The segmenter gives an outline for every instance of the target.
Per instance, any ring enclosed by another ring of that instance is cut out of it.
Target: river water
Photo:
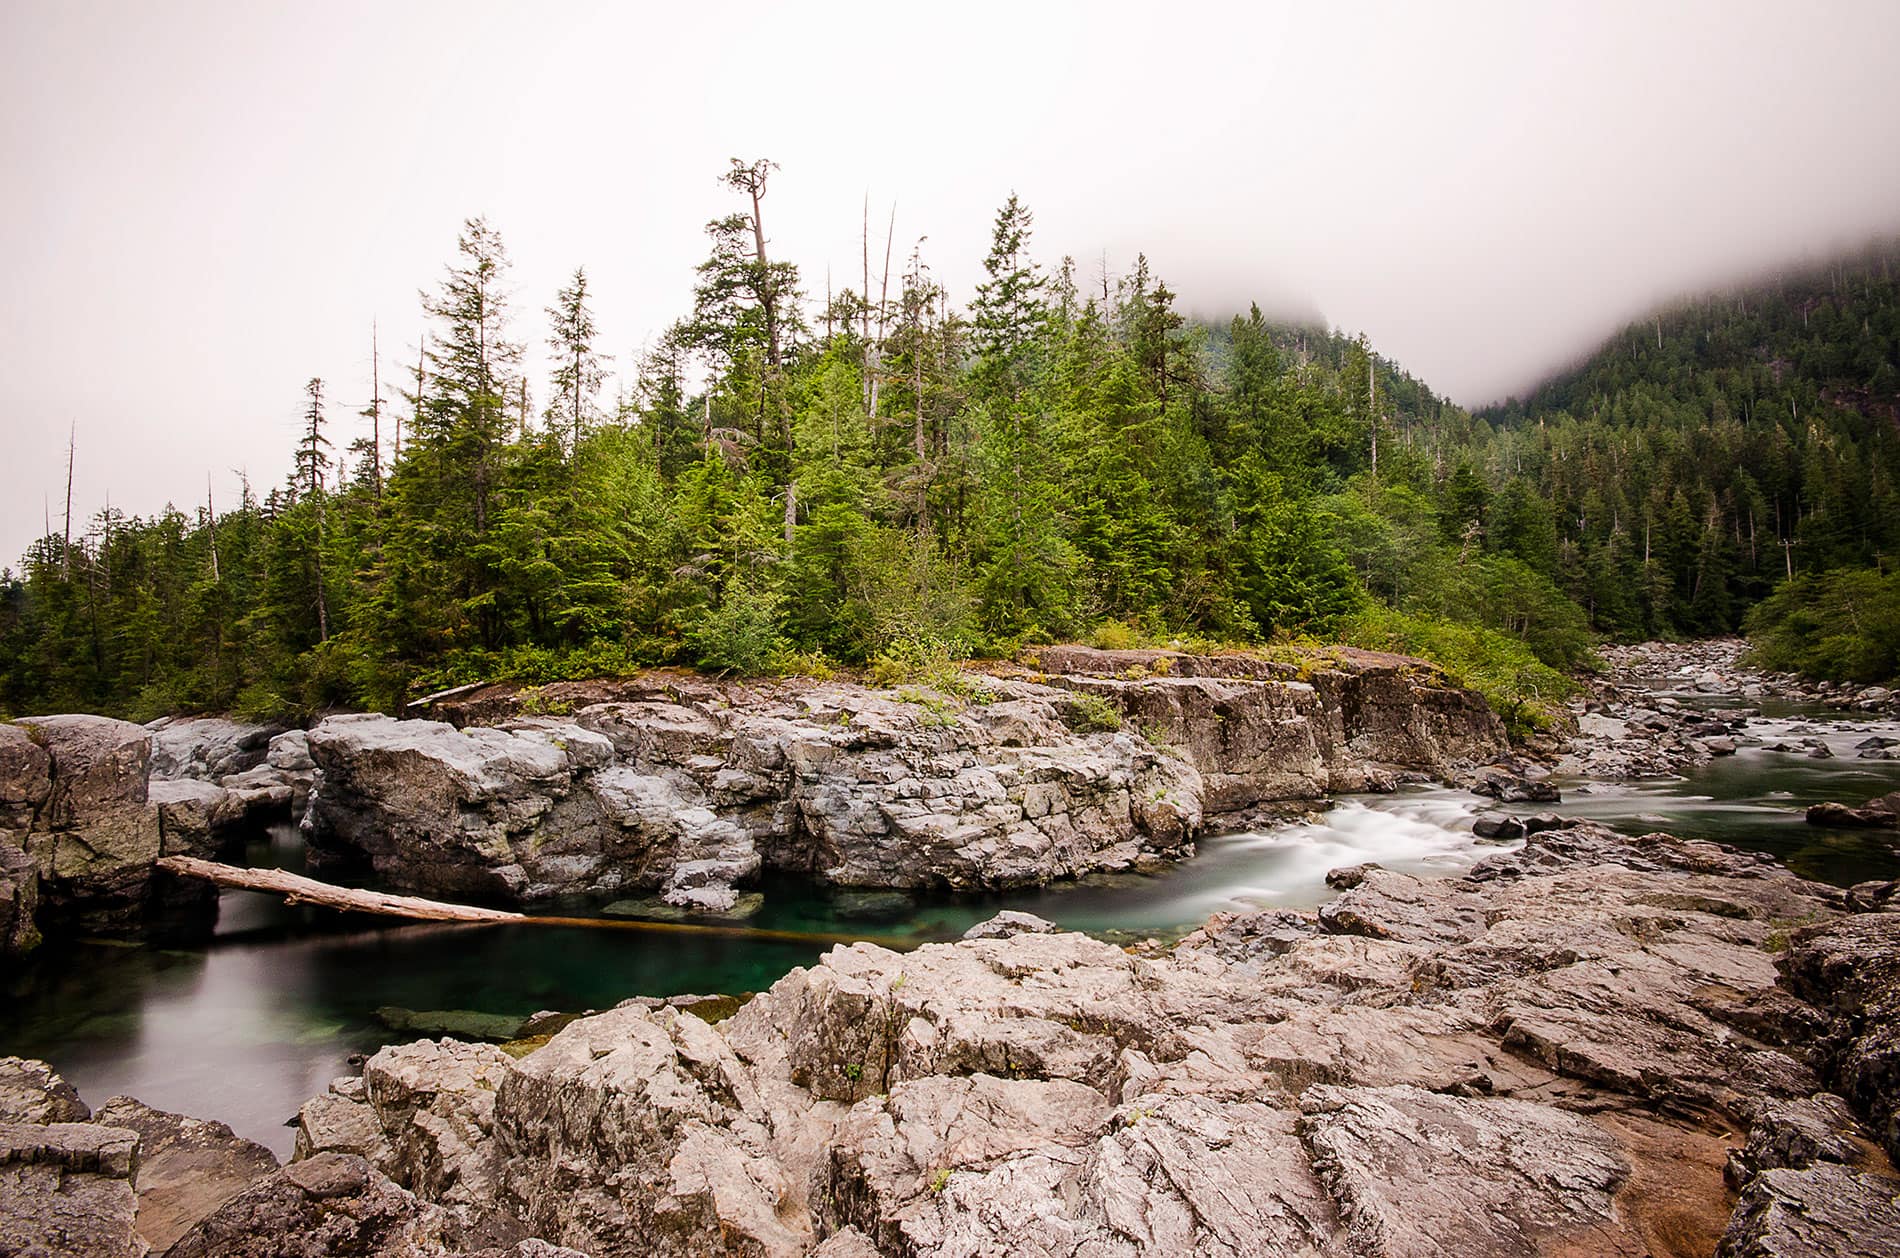
[[[217,1119],[286,1156],[293,1134],[285,1124],[301,1103],[350,1070],[349,1056],[417,1035],[388,1029],[377,1009],[468,1010],[504,1015],[607,1007],[629,996],[756,991],[821,955],[827,944],[558,928],[367,925],[244,891],[224,893],[216,935],[204,947],[183,949],[92,942],[44,947],[0,980],[0,1052],[47,1059],[95,1105],[120,1092],[157,1107]],[[913,941],[950,938],[1002,908],[1017,908],[1112,938],[1178,935],[1217,911],[1267,907],[1310,908],[1327,899],[1326,870],[1367,861],[1418,874],[1455,874],[1504,846],[1475,840],[1470,822],[1489,801],[1438,787],[1344,799],[1315,819],[1202,841],[1197,856],[1160,875],[1110,877],[1006,896],[915,901],[892,895],[830,897],[794,882],[769,883],[755,927]],[[1748,729],[1764,741],[1822,736],[1838,753],[1831,761],[1749,747],[1678,778],[1626,785],[1565,779],[1563,805],[1524,807],[1597,818],[1631,834],[1659,830],[1770,852],[1804,875],[1844,886],[1863,879],[1900,877],[1893,832],[1820,829],[1804,823],[1805,806],[1827,798],[1853,803],[1900,788],[1900,761],[1858,761],[1853,745],[1873,731],[1900,737],[1897,725],[1772,705]],[[251,844],[250,863],[296,867],[302,856],[294,828],[283,825]]]

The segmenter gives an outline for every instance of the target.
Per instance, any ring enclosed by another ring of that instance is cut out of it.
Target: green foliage
[[[1784,583],[1748,614],[1747,629],[1753,648],[1751,657],[1756,666],[1842,682],[1871,683],[1900,681],[1900,573],[1878,573],[1860,568],[1803,575]]]
[[[1067,694],[1070,725],[1079,732],[1112,732],[1122,728],[1122,717],[1115,705],[1100,696],[1084,692],[1072,691]]]
[[[1340,640],[1367,649],[1414,655],[1438,664],[1454,682],[1478,692],[1505,722],[1513,737],[1523,738],[1560,720],[1564,703],[1578,688],[1571,678],[1542,662],[1521,640],[1480,626],[1370,606],[1340,624]]]
[[[688,629],[686,637],[696,665],[711,671],[736,673],[745,677],[771,672],[788,644],[779,632],[782,598],[778,593],[745,585],[730,586],[718,604],[706,610]]]
[[[552,370],[534,410],[509,312],[506,251],[481,219],[464,223],[453,263],[422,304],[430,325],[396,458],[330,431],[316,382],[284,399],[306,418],[287,482],[223,510],[132,519],[111,511],[37,543],[0,581],[0,710],[231,711],[272,719],[380,705],[464,682],[512,680],[532,686],[674,662],[748,675],[863,666],[873,684],[911,690],[947,711],[993,698],[993,685],[962,661],[1084,635],[1100,647],[1211,650],[1331,636],[1429,655],[1480,688],[1520,732],[1546,719],[1595,638],[1752,631],[1763,662],[1848,680],[1886,679],[1896,672],[1892,557],[1900,548],[1900,316],[1889,246],[1765,288],[1704,298],[1632,327],[1528,400],[1470,415],[1339,330],[1269,322],[1257,308],[1222,325],[1195,326],[1141,257],[1110,292],[1082,293],[1071,261],[1047,271],[1036,259],[1030,211],[1013,196],[996,215],[982,283],[968,311],[953,309],[918,251],[889,302],[846,290],[809,322],[796,267],[760,253],[768,162],[732,163],[690,311],[643,357],[631,396],[604,412],[588,277],[578,268],[550,305]]]

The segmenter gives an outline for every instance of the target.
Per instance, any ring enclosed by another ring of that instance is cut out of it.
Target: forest
[[[184,710],[295,718],[345,706],[393,709],[430,690],[484,678],[545,682],[675,663],[748,675],[862,668],[873,681],[903,678],[1056,640],[1207,646],[1337,641],[1423,653],[1477,687],[1521,730],[1537,724],[1599,639],[1674,638],[1749,631],[1765,664],[1841,679],[1876,681],[1900,673],[1900,519],[1894,478],[1900,435],[1900,325],[1891,244],[1660,309],[1523,398],[1473,414],[1440,398],[1358,336],[1266,320],[1257,307],[1222,324],[1190,320],[1143,257],[1112,283],[1036,254],[1031,211],[1012,195],[998,211],[981,282],[966,306],[953,303],[920,250],[863,273],[861,288],[822,296],[769,244],[769,163],[732,162],[690,308],[640,358],[637,387],[609,400],[584,268],[537,310],[514,309],[505,244],[480,218],[464,223],[446,271],[422,300],[430,329],[400,381],[306,382],[290,476],[229,504],[63,522],[0,578],[0,709],[13,714],[86,709],[143,719]],[[545,341],[553,372],[532,381],[522,367],[526,337]],[[375,399],[361,414],[328,399],[367,388]]]

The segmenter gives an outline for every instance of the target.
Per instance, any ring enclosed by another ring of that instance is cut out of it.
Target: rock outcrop
[[[1064,673],[970,677],[962,688],[981,702],[920,688],[884,692],[842,682],[733,684],[668,673],[592,689],[592,702],[566,718],[510,716],[497,698],[473,695],[458,715],[480,714],[496,724],[462,728],[439,722],[351,716],[326,719],[307,739],[322,778],[306,822],[315,867],[371,873],[385,884],[432,895],[524,901],[657,890],[668,902],[711,912],[731,911],[741,885],[769,867],[839,886],[978,889],[1021,887],[1098,871],[1134,870],[1186,854],[1208,815],[1235,817],[1261,804],[1383,785],[1497,757],[1505,745],[1500,724],[1479,700],[1418,662],[1361,653],[1307,674],[1253,658],[1049,649],[1040,664]]]
[[[154,876],[152,863],[161,852],[158,808],[147,799],[150,743],[143,728],[102,716],[46,716],[0,726],[0,921],[5,939],[17,950],[34,941],[36,909],[39,929],[83,928],[98,933],[140,933],[167,909],[167,896],[181,890]]]
[[[1710,1254],[1885,1253],[1896,1180],[1880,1140],[1892,1140],[1895,913],[1848,914],[1840,891],[1797,878],[1765,857],[1659,835],[1633,840],[1580,823],[1543,831],[1458,879],[1424,880],[1366,865],[1338,879],[1347,889],[1319,912],[1218,917],[1168,951],[1133,951],[1026,922],[904,954],[860,943],[792,973],[717,1025],[648,1003],[575,1020],[525,1057],[444,1042],[387,1049],[303,1114],[299,1151],[362,1154],[456,1219],[485,1204],[527,1234],[594,1254],[1215,1255]]]
[[[149,724],[152,746],[151,774],[153,797],[174,806],[180,815],[168,828],[181,836],[176,851],[168,833],[167,853],[214,857],[215,850],[184,850],[184,842],[211,849],[233,837],[241,838],[269,821],[302,816],[314,783],[314,763],[309,757],[305,731],[237,722],[222,718],[197,718],[162,718]]]
[[[136,1202],[133,1185],[137,1168],[139,1137],[136,1131],[89,1122],[91,1114],[74,1089],[42,1062],[0,1057],[0,1254],[50,1258],[142,1258],[147,1248],[135,1229]]]

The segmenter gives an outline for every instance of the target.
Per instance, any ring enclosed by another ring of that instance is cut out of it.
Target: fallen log
[[[413,897],[336,886],[280,869],[243,868],[185,856],[160,857],[156,866],[176,875],[199,878],[221,886],[283,895],[288,904],[308,903],[339,910],[428,921],[479,923],[523,922],[528,915],[515,912],[460,905]]]
[[[893,950],[908,950],[926,941],[915,938],[775,930],[744,926],[597,917],[543,916],[436,901],[422,898],[337,886],[283,870],[238,867],[192,857],[173,856],[158,858],[157,867],[175,875],[200,879],[225,887],[282,895],[288,904],[310,904],[341,911],[402,918],[414,921],[484,925],[545,926],[710,936],[832,946],[871,941]]]

